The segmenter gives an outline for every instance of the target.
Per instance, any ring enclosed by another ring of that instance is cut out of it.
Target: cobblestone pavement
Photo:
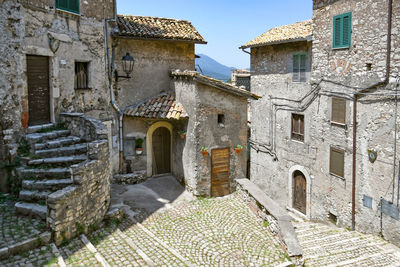
[[[0,202],[0,249],[9,246],[11,246],[19,242],[24,241],[28,239],[37,237],[37,236],[46,231],[46,224],[39,220],[27,218],[28,217],[17,216],[14,209],[14,201],[2,199]]]
[[[129,217],[120,222],[116,220],[102,224],[99,229],[92,229],[90,234],[80,236],[58,247],[52,244],[13,256],[0,262],[0,267],[29,266],[149,266],[277,266],[288,262],[287,257],[263,224],[237,196],[234,194],[228,197],[212,199],[201,198],[188,202],[181,202],[150,215],[140,223],[135,220],[141,217],[130,209],[126,210]],[[400,249],[375,236],[357,233],[322,224],[306,222],[293,222],[300,242],[303,248],[306,266],[400,266]]]
[[[299,241],[303,249],[306,266],[363,266],[367,267],[376,266],[391,266],[396,267],[400,266],[400,249],[378,237],[354,232],[328,225],[306,222],[298,222],[294,223]]]

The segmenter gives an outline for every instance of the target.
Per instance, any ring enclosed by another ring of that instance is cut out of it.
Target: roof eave
[[[264,46],[268,46],[273,45],[290,43],[299,42],[304,42],[304,41],[308,42],[312,42],[312,35],[309,35],[309,36],[301,38],[291,39],[283,40],[279,41],[269,42],[252,45],[244,45],[238,48],[240,49],[255,48]]]
[[[112,36],[115,38],[126,39],[142,40],[157,41],[165,41],[182,42],[199,44],[205,44],[209,43],[205,41],[193,40],[178,39],[168,38],[150,38],[144,37],[132,36],[128,34],[117,34]]]

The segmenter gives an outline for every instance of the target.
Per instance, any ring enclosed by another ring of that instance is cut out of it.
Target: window
[[[336,16],[333,19],[333,48],[346,48],[350,47],[351,41],[351,27],[352,13],[350,12],[351,13],[347,13]]]
[[[296,114],[292,114],[292,125],[291,129],[292,129],[291,137],[292,139],[297,141],[304,142],[304,115]]]
[[[331,122],[339,123],[341,124],[345,124],[346,122],[346,100],[344,99],[336,98],[332,98],[332,103],[331,118]]]
[[[225,121],[225,119],[224,114],[218,114],[218,116],[217,121],[219,126],[224,127]]]
[[[293,57],[293,76],[292,81],[295,82],[305,82],[306,80],[306,63],[307,55],[304,53],[300,53],[302,54],[294,54]]]
[[[74,88],[77,89],[89,89],[88,78],[89,78],[88,73],[88,67],[89,63],[87,62],[75,62],[75,83]]]
[[[75,13],[79,14],[79,0],[56,0],[56,8],[59,9]]]
[[[344,157],[345,153],[344,150],[339,149],[331,147],[330,150],[330,173],[341,177],[344,177]]]

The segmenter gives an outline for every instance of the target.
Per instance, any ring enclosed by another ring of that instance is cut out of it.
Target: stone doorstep
[[[50,164],[71,164],[71,165],[85,161],[88,159],[86,155],[78,155],[76,156],[54,157],[47,158],[41,159],[31,160],[27,163],[30,165]]]
[[[67,136],[69,137],[64,137],[56,139],[42,143],[38,143],[34,145],[35,150],[50,149],[61,148],[59,147],[71,145],[78,143],[82,141],[81,138],[74,136]]]
[[[17,202],[15,205],[16,212],[21,214],[24,215],[31,216],[42,219],[42,220],[46,220],[47,212],[47,207],[32,203],[21,202]]]
[[[26,135],[27,140],[30,142],[36,143],[38,142],[56,139],[57,138],[69,135],[71,131],[67,130],[57,130],[59,131],[55,131],[44,133],[34,133]]]
[[[0,259],[4,259],[21,252],[28,251],[37,248],[37,247],[49,244],[52,236],[50,232],[45,232],[41,234],[38,237],[29,239],[19,242],[7,247],[1,248],[0,249]]]
[[[63,146],[56,148],[47,149],[39,150],[36,151],[35,154],[40,157],[56,157],[67,156],[71,156],[79,154],[83,154],[87,152],[87,145],[88,144],[85,143],[81,144],[75,144],[67,146]]]
[[[51,194],[53,192],[49,191],[42,191],[36,190],[32,191],[26,190],[21,190],[19,195],[19,199],[23,201],[33,201],[46,200],[47,196]]]
[[[60,179],[58,180],[23,180],[22,183],[22,187],[23,189],[34,190],[58,190],[70,185],[74,183],[73,182],[72,179]]]
[[[48,123],[50,124],[45,124],[41,125],[31,126],[27,128],[27,133],[31,134],[32,133],[36,133],[36,132],[41,130],[43,129],[47,129],[55,126],[55,124],[53,123]]]

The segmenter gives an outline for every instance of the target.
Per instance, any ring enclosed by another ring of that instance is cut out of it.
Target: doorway
[[[295,171],[293,175],[293,204],[293,208],[294,208],[304,214],[306,214],[307,193],[307,184],[306,179],[303,173],[299,171]]]
[[[44,124],[50,123],[50,99],[49,76],[49,61],[48,57],[40,56],[35,56],[27,55],[27,71],[28,93],[29,118],[28,123],[29,126]]]
[[[229,174],[230,166],[230,148],[222,148],[220,149],[213,149],[211,153],[211,165],[212,169],[211,176],[211,197],[219,197],[227,195],[230,193],[230,172]]]
[[[171,135],[169,130],[165,127],[159,127],[154,131],[152,136],[153,164],[153,174],[155,175],[171,173]]]

